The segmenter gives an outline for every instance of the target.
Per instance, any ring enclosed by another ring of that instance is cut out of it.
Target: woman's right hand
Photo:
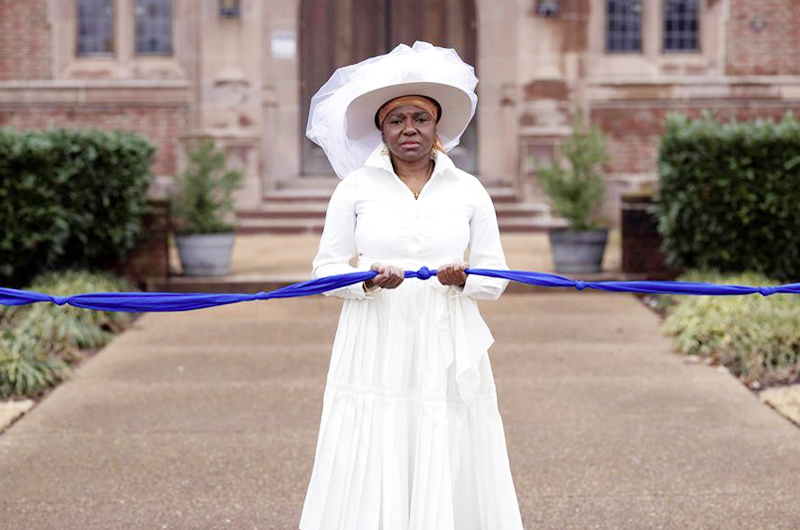
[[[392,289],[397,287],[404,281],[404,271],[400,268],[394,266],[386,265],[379,263],[375,263],[371,266],[371,270],[377,271],[379,274],[373,278],[365,281],[367,288],[378,287],[385,289]]]

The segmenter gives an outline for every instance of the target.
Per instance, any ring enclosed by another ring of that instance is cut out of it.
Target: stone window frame
[[[607,52],[606,47],[606,35],[607,21],[606,12],[607,0],[591,0],[591,14],[588,31],[588,59],[586,64],[588,76],[592,78],[608,79],[619,78],[656,78],[673,71],[682,74],[689,70],[721,72],[723,60],[721,52],[724,48],[724,31],[725,3],[714,0],[699,0],[699,50],[679,52],[664,50],[664,39],[666,4],[664,0],[642,0],[642,51],[629,53],[619,52]]]
[[[56,0],[51,2],[53,26],[53,57],[54,78],[62,80],[124,80],[147,79],[187,79],[186,73],[179,60],[179,18],[184,0],[172,0],[172,53],[168,55],[137,54],[135,29],[136,21],[136,0],[115,0],[114,13],[114,52],[110,54],[80,55],[77,50],[78,40],[78,9],[77,0]]]

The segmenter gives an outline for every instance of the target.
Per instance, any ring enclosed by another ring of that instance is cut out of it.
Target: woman
[[[379,273],[370,281],[324,293],[344,298],[327,379],[315,459],[300,522],[301,530],[520,530],[522,526],[488,354],[493,339],[478,311],[476,299],[498,299],[508,281],[465,274],[464,252],[469,249],[469,266],[507,270],[492,200],[477,178],[456,168],[445,151],[455,146],[475,112],[474,72],[452,51],[417,42],[412,49],[401,44],[389,54],[337,71],[312,102],[308,136],[324,147],[341,180],[331,198],[318,251],[313,263],[313,276],[320,277],[371,269]],[[425,265],[438,273],[428,279],[403,279],[403,270],[417,270]],[[358,152],[371,146],[365,161]]]

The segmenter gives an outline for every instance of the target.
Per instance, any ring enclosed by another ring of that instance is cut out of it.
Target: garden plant
[[[749,123],[720,123],[713,114],[706,113],[699,120],[677,115],[669,117],[659,153],[660,190],[657,198],[662,247],[670,263],[687,271],[678,280],[718,283],[765,286],[798,281],[800,275],[800,184],[800,123],[789,113],[781,121],[759,120]],[[799,381],[800,375],[800,299],[795,295],[749,295],[722,297],[660,297],[659,304],[666,311],[665,332],[675,337],[676,350],[726,367],[752,388]]]
[[[131,313],[96,311],[72,307],[68,305],[60,306],[44,301],[30,305],[5,307],[0,308],[0,399],[19,397],[37,397],[69,376],[71,369],[89,353],[102,347],[129,325],[133,318]],[[58,296],[92,292],[122,292],[136,290],[133,285],[108,273],[79,270],[67,270],[60,272],[48,272],[39,277],[26,289]]]

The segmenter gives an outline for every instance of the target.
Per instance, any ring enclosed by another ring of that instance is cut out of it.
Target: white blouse
[[[465,251],[469,250],[469,267],[508,270],[501,243],[495,210],[489,194],[477,178],[457,168],[446,154],[438,152],[434,171],[416,199],[410,189],[394,172],[389,155],[381,155],[383,143],[372,153],[362,168],[350,174],[338,184],[330,200],[317,255],[314,259],[312,276],[316,278],[367,270],[376,262],[398,266],[407,270],[415,270],[423,266],[435,271],[441,265],[464,260]],[[456,285],[451,288],[475,299],[498,299],[509,281],[469,274],[462,292]],[[326,292],[325,295],[360,299],[369,298],[381,289],[368,292],[359,284]],[[354,267],[349,263],[355,255],[358,259]],[[441,285],[434,275],[428,281]],[[404,281],[423,281],[416,279],[408,279]]]

